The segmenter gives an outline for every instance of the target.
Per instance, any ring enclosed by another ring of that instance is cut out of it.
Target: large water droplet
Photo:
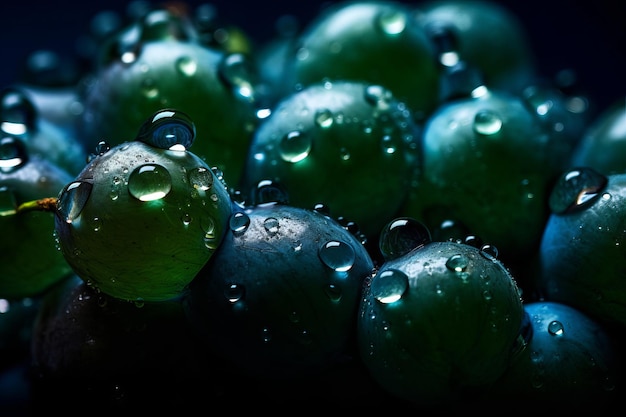
[[[245,293],[245,287],[242,285],[234,283],[225,285],[224,294],[229,303],[233,304],[240,301],[244,299]]]
[[[560,336],[564,334],[564,326],[561,322],[557,320],[552,320],[548,325],[548,330],[549,334],[556,336]]]
[[[196,134],[196,129],[194,124],[190,117],[184,113],[176,110],[169,109],[165,109],[157,112],[142,125],[137,135],[136,139],[152,146],[162,149],[170,149],[178,144],[187,150],[192,145]]]
[[[450,270],[456,272],[464,272],[469,265],[470,261],[468,257],[464,255],[460,254],[455,254],[448,258],[446,262],[446,267]]]
[[[27,97],[25,93],[15,88],[10,87],[3,90],[0,102],[0,127],[3,133],[16,136],[21,136],[32,132],[36,129],[37,115],[35,107],[32,101]]]
[[[394,269],[388,269],[378,273],[372,281],[370,290],[373,297],[379,302],[385,304],[389,304],[400,300],[409,287],[408,280],[408,276],[402,271]]]
[[[498,133],[501,129],[503,123],[501,117],[489,110],[481,110],[476,113],[474,120],[474,124],[473,126],[475,132],[482,135],[492,135]]]
[[[246,231],[249,226],[251,221],[249,217],[246,213],[240,212],[236,212],[229,218],[229,226],[232,232],[237,236],[241,235]]]
[[[5,137],[0,140],[0,172],[5,173],[13,172],[26,164],[28,160],[28,155],[25,144],[20,139],[13,137]]]
[[[68,224],[74,222],[80,215],[91,194],[92,189],[93,187],[91,183],[83,181],[74,181],[65,186],[60,195],[57,205],[57,209],[62,219],[64,219]]]
[[[309,155],[312,147],[312,140],[310,136],[300,131],[291,131],[284,135],[279,144],[280,157],[287,162],[295,163],[301,161]]]
[[[553,188],[549,198],[549,206],[553,213],[560,214],[571,212],[585,208],[593,204],[601,194],[608,182],[608,178],[588,166],[571,170],[561,175]]]
[[[401,11],[393,10],[386,10],[377,15],[377,23],[382,32],[388,35],[397,35],[403,32],[407,25],[407,15]]]
[[[389,260],[397,258],[417,248],[422,247],[431,241],[431,235],[429,229],[422,223],[412,218],[404,217],[393,220],[382,229],[379,239],[379,248],[385,260]]]
[[[141,201],[151,201],[163,198],[171,191],[172,185],[171,176],[166,168],[157,164],[145,164],[134,169],[129,176],[128,185],[129,194]]]
[[[324,264],[331,269],[337,272],[345,272],[351,269],[354,264],[356,258],[354,249],[348,243],[333,240],[326,243],[319,249],[319,257]]]

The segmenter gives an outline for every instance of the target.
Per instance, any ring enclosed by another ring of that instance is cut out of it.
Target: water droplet
[[[408,277],[404,272],[394,269],[388,269],[378,273],[372,281],[370,290],[373,297],[379,302],[383,304],[389,304],[400,300],[401,298],[409,288]]]
[[[224,294],[229,303],[233,304],[242,300],[243,300],[245,293],[245,287],[242,285],[234,283],[225,285]]]
[[[405,30],[407,23],[407,18],[406,14],[400,11],[394,10],[385,10],[377,16],[377,22],[378,26],[385,34],[390,35],[397,35],[401,33]]]
[[[464,255],[460,254],[455,254],[448,258],[446,262],[446,267],[450,270],[456,272],[464,272],[469,265],[470,261],[468,257]]]
[[[214,177],[211,171],[204,167],[195,167],[189,171],[189,182],[193,189],[197,191],[200,196],[204,196],[206,191],[210,189],[213,185],[214,181]]]
[[[424,224],[412,218],[402,217],[389,222],[381,231],[379,239],[379,248],[385,260],[395,259],[417,248],[422,247],[431,241],[431,237],[430,232]]]
[[[5,173],[11,173],[18,169],[27,163],[28,159],[28,154],[25,146],[22,140],[14,137],[5,137],[0,140],[0,172]]]
[[[188,226],[191,222],[192,221],[192,217],[187,213],[186,213],[182,215],[181,220],[184,226]]]
[[[321,247],[319,251],[319,256],[322,262],[328,267],[334,271],[339,272],[345,272],[351,269],[354,264],[356,257],[353,247],[346,243],[341,241],[337,241],[333,240],[328,242]]]
[[[553,213],[562,214],[586,208],[594,203],[602,193],[608,182],[608,178],[588,166],[571,170],[562,174],[553,188],[549,198],[549,206]]]
[[[226,55],[222,61],[218,71],[220,78],[227,86],[230,86],[237,96],[241,97],[249,101],[253,101],[255,99],[254,94],[254,89],[252,81],[252,76],[253,72],[249,61],[245,54],[241,53],[233,53]]]
[[[559,321],[557,320],[552,320],[548,325],[548,330],[549,334],[556,336],[560,336],[564,334],[564,328],[563,324]]]
[[[136,139],[152,146],[162,149],[170,149],[176,145],[180,145],[186,149],[192,146],[196,133],[196,129],[194,124],[190,117],[184,113],[176,110],[165,109],[157,112],[143,123],[137,135]]]
[[[337,286],[333,284],[330,284],[324,288],[324,290],[329,299],[334,302],[338,302],[340,301],[342,297],[342,293],[341,289]]]
[[[128,185],[128,190],[131,195],[141,201],[151,201],[164,198],[171,190],[172,186],[171,176],[166,168],[157,164],[145,164],[134,169],[129,176]]]
[[[300,131],[291,131],[284,135],[279,144],[280,157],[287,162],[295,163],[301,161],[309,155],[312,147],[312,141],[310,136]]]
[[[333,114],[330,110],[326,109],[321,109],[316,112],[315,117],[315,121],[316,125],[322,128],[328,128],[332,126],[333,124],[334,119]]]
[[[498,133],[501,129],[503,124],[502,120],[498,115],[491,111],[487,110],[481,110],[476,113],[473,126],[476,133],[483,135],[492,135]]]
[[[260,180],[252,191],[251,205],[258,205],[274,203],[283,204],[288,204],[288,197],[287,193],[283,187],[279,182],[270,180]]]
[[[249,226],[251,221],[249,217],[246,213],[240,212],[236,212],[229,218],[229,226],[231,230],[236,236],[240,236],[246,231]]]
[[[196,61],[192,58],[188,56],[180,56],[176,61],[176,67],[181,74],[189,77],[193,76],[196,72],[198,67]]]
[[[57,209],[62,218],[68,223],[74,222],[80,215],[91,194],[92,188],[93,187],[91,183],[83,181],[74,181],[65,186],[60,195],[57,205]]]
[[[36,129],[37,117],[37,112],[33,103],[24,92],[16,88],[5,88],[0,99],[0,128],[4,134],[15,136],[22,136]]]
[[[266,231],[269,235],[273,236],[277,234],[279,230],[279,220],[273,217],[269,217],[265,219],[263,224]]]
[[[391,91],[380,85],[368,85],[364,92],[364,97],[365,101],[376,107],[377,109],[382,110],[388,110],[392,101],[393,97]]]
[[[485,259],[490,260],[494,262],[496,261],[499,255],[499,252],[496,246],[489,244],[483,244],[480,248],[480,253]]]

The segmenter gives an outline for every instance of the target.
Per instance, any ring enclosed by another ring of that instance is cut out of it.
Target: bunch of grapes
[[[626,112],[622,102],[594,111],[594,101],[577,89],[570,70],[548,78],[537,61],[526,29],[512,12],[490,0],[438,0],[425,2],[347,1],[329,3],[302,25],[285,16],[274,38],[260,43],[235,22],[225,22],[212,4],[131,2],[123,12],[102,11],[94,17],[75,66],[64,66],[51,51],[34,53],[15,81],[0,91],[0,415],[28,415],[51,412],[205,410],[218,406],[304,407],[322,410],[382,408],[431,416],[529,415],[537,411],[608,414],[619,403],[624,391],[622,334],[626,328]]]

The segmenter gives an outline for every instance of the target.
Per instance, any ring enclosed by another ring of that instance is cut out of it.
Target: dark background
[[[542,73],[547,76],[552,76],[561,69],[570,68],[575,70],[578,75],[578,82],[601,107],[626,98],[626,7],[619,1],[598,0],[590,2],[569,2],[564,0],[503,1],[499,2],[520,18],[528,33]],[[111,10],[123,13],[128,2],[118,0],[83,2],[79,4],[75,1],[3,1],[0,10],[0,87],[12,83],[26,56],[35,50],[48,49],[64,54],[73,54],[78,36],[88,33],[91,18],[99,11]],[[328,2],[290,0],[255,2],[240,0],[217,0],[210,3],[214,5],[224,21],[233,23],[249,34],[256,43],[262,43],[276,34],[276,17],[286,14],[295,15],[302,26]],[[194,7],[205,2],[197,0],[188,0],[184,3]],[[420,0],[401,1],[419,7]]]

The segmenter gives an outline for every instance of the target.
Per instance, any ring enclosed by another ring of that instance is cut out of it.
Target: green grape
[[[0,252],[3,260],[0,264],[0,298],[13,300],[40,295],[54,284],[62,280],[71,273],[71,269],[58,249],[55,234],[55,221],[53,213],[41,211],[32,211],[18,212],[19,207],[32,201],[56,196],[72,176],[49,160],[30,155],[24,142],[15,137],[5,136],[0,141],[0,229],[2,233],[0,237]]]
[[[257,183],[268,179],[280,183],[287,191],[289,204],[311,209],[318,203],[326,204],[333,216],[353,221],[367,238],[375,237],[390,217],[394,216],[406,198],[406,190],[417,180],[419,164],[418,129],[405,106],[383,87],[366,83],[344,81],[331,83],[313,84],[283,99],[257,129],[247,155],[243,184],[245,192],[253,190]]]
[[[186,145],[193,146],[195,127],[186,114],[173,110],[161,110],[143,124],[135,141],[124,142],[114,147],[100,146],[99,152],[76,178],[65,186],[59,194],[55,222],[61,250],[74,271],[87,282],[107,294],[121,299],[153,301],[177,298],[218,247],[225,231],[232,204],[225,185],[203,159],[186,149]]]

